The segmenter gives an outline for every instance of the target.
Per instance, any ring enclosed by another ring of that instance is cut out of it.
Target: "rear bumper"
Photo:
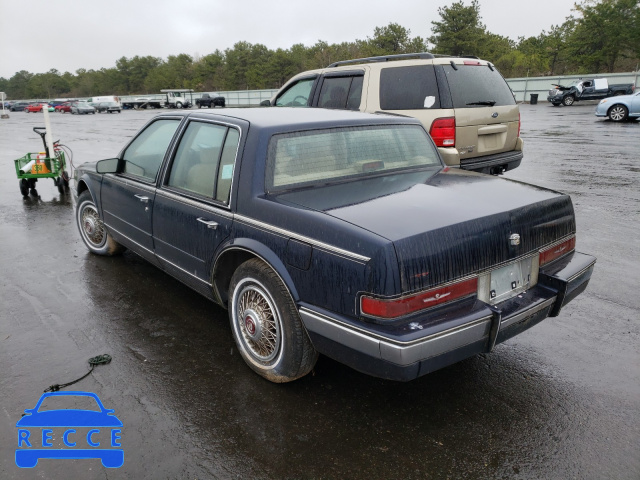
[[[538,284],[530,290],[499,304],[492,306],[478,300],[473,299],[411,318],[401,324],[389,325],[377,325],[340,317],[308,306],[301,306],[300,313],[315,348],[322,353],[367,374],[393,380],[408,381],[477,354],[491,352],[494,346],[524,331],[550,316],[557,316],[562,308],[586,288],[592,274],[596,259],[577,252],[556,262],[540,271]]]
[[[519,150],[497,154],[460,160],[460,168],[488,174],[497,173],[495,169],[500,169],[502,172],[512,170],[519,166],[523,158],[523,152]]]

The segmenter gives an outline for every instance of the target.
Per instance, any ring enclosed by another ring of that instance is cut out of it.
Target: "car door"
[[[115,239],[153,263],[157,263],[155,258],[152,234],[152,216],[158,173],[169,146],[180,123],[181,117],[159,119],[148,124],[123,152],[120,159],[122,163],[121,173],[104,175],[101,190],[101,200],[104,222]]]
[[[230,208],[230,196],[241,130],[237,126],[198,119],[191,119],[182,134],[161,186],[156,193],[156,199],[153,211],[153,234],[156,255],[163,268],[195,289],[208,296],[212,296],[211,275],[216,250],[230,234],[233,217]]]
[[[631,99],[629,103],[630,105],[629,113],[636,116],[640,114],[640,92],[637,92]]]

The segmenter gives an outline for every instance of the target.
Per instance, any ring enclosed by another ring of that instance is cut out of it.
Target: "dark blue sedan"
[[[560,310],[587,287],[596,259],[575,251],[576,229],[572,200],[565,194],[508,180],[446,167],[427,133],[416,119],[330,110],[284,109],[237,109],[227,112],[173,112],[155,117],[115,158],[81,166],[76,173],[77,201],[76,219],[82,239],[93,254],[112,255],[128,248],[228,310],[232,331],[242,357],[253,370],[273,382],[287,382],[308,374],[320,352],[370,375],[406,381],[479,353],[492,351],[495,345],[529,328]]]

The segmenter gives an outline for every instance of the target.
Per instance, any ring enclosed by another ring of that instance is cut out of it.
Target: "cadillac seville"
[[[77,201],[76,218],[81,238],[93,254],[114,255],[127,248],[228,310],[232,333],[240,354],[250,368],[272,382],[291,381],[310,373],[320,352],[367,374],[405,382],[479,353],[491,352],[496,345],[555,315],[587,287],[596,258],[576,251],[576,226],[571,197],[545,188],[445,166],[435,145],[419,121],[405,117],[319,109],[252,109],[202,112],[176,111],[159,115],[147,123],[117,157],[81,166],[75,173]]]

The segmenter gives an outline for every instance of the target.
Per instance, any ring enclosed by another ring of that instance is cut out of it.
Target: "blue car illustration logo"
[[[15,453],[16,466],[23,468],[31,468],[36,466],[39,459],[100,459],[105,468],[120,468],[124,462],[124,453],[120,443],[123,423],[115,416],[113,409],[106,409],[96,394],[89,392],[71,391],[69,392],[53,392],[43,394],[34,408],[25,410],[25,415],[17,422],[18,432],[18,447]],[[58,406],[62,404],[80,404],[91,407],[87,409],[67,408],[51,408],[51,404]]]

